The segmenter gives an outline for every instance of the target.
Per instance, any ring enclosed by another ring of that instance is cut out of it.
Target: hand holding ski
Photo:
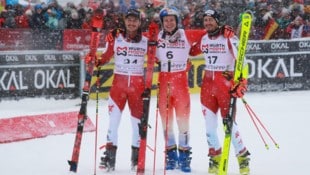
[[[241,98],[245,95],[244,94],[247,90],[247,80],[243,78],[236,84],[235,83],[231,89],[231,95],[236,98]]]
[[[241,28],[240,41],[238,47],[238,51],[234,72],[234,84],[236,85],[240,84],[243,78],[243,73],[245,56],[248,39],[248,38],[250,31],[252,19],[251,15],[245,12],[242,16],[242,23]],[[225,136],[223,145],[221,161],[220,162],[219,170],[218,174],[221,175],[227,175],[228,169],[229,152],[230,150],[232,130],[234,119],[235,113],[236,97],[232,94],[231,99],[230,97],[229,111],[227,116],[223,120]],[[243,96],[241,88],[240,87],[239,92],[240,92],[239,96]],[[238,97],[237,93],[235,95]]]
[[[152,82],[153,72],[155,60],[155,56],[157,44],[157,39],[158,27],[156,23],[152,22],[149,27],[149,33],[148,50],[148,54],[146,71],[145,82],[145,90],[143,94],[142,93],[143,103],[143,115],[139,124],[140,144],[138,161],[137,170],[137,175],[143,175],[145,170],[145,161],[147,142],[147,133],[148,125],[149,113],[149,109],[151,94]]]

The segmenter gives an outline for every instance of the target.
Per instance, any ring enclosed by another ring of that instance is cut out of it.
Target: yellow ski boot
[[[241,175],[249,175],[250,173],[249,163],[250,159],[249,157],[250,153],[247,151],[242,154],[237,156],[238,161],[239,165],[239,171]]]
[[[208,173],[211,174],[218,174],[218,171],[221,158],[221,155],[217,155],[215,156],[210,156],[209,163]]]

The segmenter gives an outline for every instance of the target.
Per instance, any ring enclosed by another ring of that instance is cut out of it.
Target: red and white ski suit
[[[232,85],[233,74],[235,62],[237,55],[237,50],[238,38],[235,36],[231,38],[226,38],[221,34],[217,36],[209,37],[208,34],[205,34],[196,46],[196,48],[192,48],[191,54],[196,55],[202,52],[205,60],[205,70],[203,80],[202,79],[200,98],[202,106],[202,112],[205,119],[207,140],[209,147],[209,155],[212,156],[217,155],[221,153],[221,145],[219,141],[217,132],[218,122],[217,114],[220,110],[221,117],[224,118],[226,117],[229,109],[230,98],[231,96],[230,92]],[[232,134],[232,142],[234,146],[236,155],[246,150],[236,124],[234,121],[234,124]]]
[[[143,102],[141,96],[144,90],[144,64],[145,56],[147,53],[147,38],[143,36],[140,42],[136,43],[126,41],[126,40],[122,34],[120,34],[111,42],[107,43],[108,47],[106,52],[102,56],[101,63],[107,63],[114,55],[114,77],[110,91],[108,105],[109,110],[110,120],[108,132],[107,137],[107,142],[111,142],[115,145],[117,145],[118,133],[118,129],[120,122],[122,113],[124,109],[127,101],[130,110],[133,133],[132,140],[132,146],[139,147],[139,141],[140,141],[138,124],[143,114]]]
[[[160,65],[159,80],[158,78],[159,88],[158,101],[160,116],[161,116],[162,124],[164,129],[164,133],[167,137],[166,144],[167,148],[171,147],[176,146],[176,140],[174,132],[174,113],[178,127],[179,134],[178,137],[178,143],[179,149],[186,149],[190,148],[189,143],[190,134],[189,131],[190,103],[190,96],[189,92],[187,72],[188,67],[188,59],[190,48],[190,44],[187,38],[183,29],[177,29],[180,36],[178,40],[174,42],[170,42],[167,40],[162,38],[163,31],[159,32],[158,37],[158,43],[156,51],[156,57],[158,60]]]

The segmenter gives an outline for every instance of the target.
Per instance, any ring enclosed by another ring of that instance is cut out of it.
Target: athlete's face
[[[139,20],[137,17],[131,16],[127,16],[129,17],[125,18],[125,22],[126,30],[129,32],[134,32],[138,30],[141,24],[140,18]]]
[[[213,17],[207,16],[206,15],[203,19],[203,24],[205,28],[207,31],[207,32],[211,32],[215,31],[218,27],[218,25],[216,21]]]
[[[164,17],[163,18],[163,26],[164,30],[168,32],[172,32],[177,26],[176,20],[175,16],[166,16]]]

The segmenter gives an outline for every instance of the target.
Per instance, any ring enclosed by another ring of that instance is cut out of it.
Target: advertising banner
[[[17,98],[22,97],[30,97],[43,96],[48,97],[52,96],[62,98],[73,98],[79,96],[80,82],[80,58],[79,53],[69,52],[36,52],[31,51],[22,53],[12,52],[0,52],[0,98],[11,97]]]
[[[310,90],[310,76],[309,72],[310,68],[310,40],[303,38],[305,39],[292,40],[250,41],[247,48],[247,53],[246,55],[250,70],[249,73],[249,91],[272,91],[295,90]]]
[[[85,50],[89,49],[90,42],[91,36],[91,31],[89,30],[83,30],[69,29],[65,29],[63,33],[63,50]],[[105,32],[104,30],[101,34],[99,42],[99,47],[105,47]]]
[[[61,30],[42,30],[38,31],[26,29],[0,29],[0,51],[22,50],[62,50],[62,43],[63,31]]]
[[[248,87],[249,91],[274,91],[297,90],[310,90],[310,58],[310,52],[295,52],[291,53],[286,53],[262,54],[258,54],[248,55],[248,62],[250,70],[249,73],[249,85]]]

